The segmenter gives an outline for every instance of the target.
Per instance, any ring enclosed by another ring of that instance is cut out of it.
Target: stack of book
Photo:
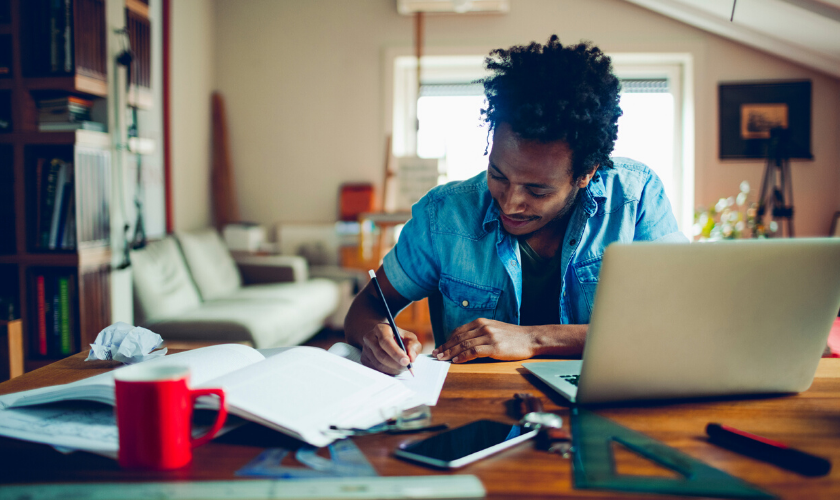
[[[38,101],[39,115],[39,131],[67,131],[81,129],[104,132],[104,125],[100,123],[91,121],[90,112],[94,102],[75,96],[67,96],[59,98],[43,99]]]
[[[33,336],[33,351],[42,356],[55,357],[61,355],[68,355],[73,352],[74,322],[73,313],[76,309],[72,305],[76,295],[76,278],[74,274],[36,273],[33,277],[34,282],[36,314],[36,328],[37,336]]]
[[[75,200],[74,191],[74,170],[72,164],[57,158],[50,160],[39,158],[36,165],[36,189],[37,205],[35,248],[39,250],[75,250],[77,241],[76,234]]]

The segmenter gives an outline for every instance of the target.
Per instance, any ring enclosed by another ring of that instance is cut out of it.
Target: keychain
[[[523,427],[535,428],[540,431],[537,438],[537,447],[559,455],[563,458],[569,458],[572,450],[571,436],[568,431],[562,428],[562,418],[556,414],[545,412],[544,407],[541,400],[529,393],[516,393],[513,398],[521,418],[520,423]]]

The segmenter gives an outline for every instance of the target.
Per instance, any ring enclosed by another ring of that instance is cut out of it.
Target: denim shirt
[[[519,325],[522,288],[521,256],[517,239],[505,231],[499,218],[499,210],[487,187],[486,172],[467,180],[449,183],[432,189],[412,207],[412,218],[401,231],[397,245],[385,256],[383,264],[386,275],[396,290],[408,300],[419,300],[438,290],[442,294],[444,339],[435,338],[437,345],[448,339],[454,329],[480,317]],[[589,324],[603,253],[609,243],[640,241],[688,241],[680,232],[660,179],[646,165],[624,158],[613,158],[614,168],[600,168],[586,188],[581,190],[560,248],[562,285],[558,307],[560,324]]]

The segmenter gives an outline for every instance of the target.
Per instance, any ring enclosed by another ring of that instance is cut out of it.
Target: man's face
[[[567,143],[561,140],[547,143],[523,139],[513,132],[509,124],[500,122],[495,129],[492,149],[489,158],[487,181],[490,192],[500,209],[500,218],[505,230],[512,235],[520,236],[536,232],[552,222],[561,218],[572,208],[578,190],[587,186],[595,171],[575,182],[572,176],[572,152]]]

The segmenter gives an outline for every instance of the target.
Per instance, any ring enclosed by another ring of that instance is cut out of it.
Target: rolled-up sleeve
[[[428,194],[412,207],[412,217],[405,225],[400,233],[398,242],[395,246],[384,258],[383,265],[386,276],[395,289],[406,299],[414,301],[424,298],[438,288],[440,273],[440,262],[435,249],[431,229],[431,218],[433,214],[433,201]]]
[[[682,242],[688,242],[687,238],[679,229],[669,200],[664,190],[664,186],[659,178],[654,172],[650,171],[647,181],[643,186],[639,200],[634,238],[637,241]]]

